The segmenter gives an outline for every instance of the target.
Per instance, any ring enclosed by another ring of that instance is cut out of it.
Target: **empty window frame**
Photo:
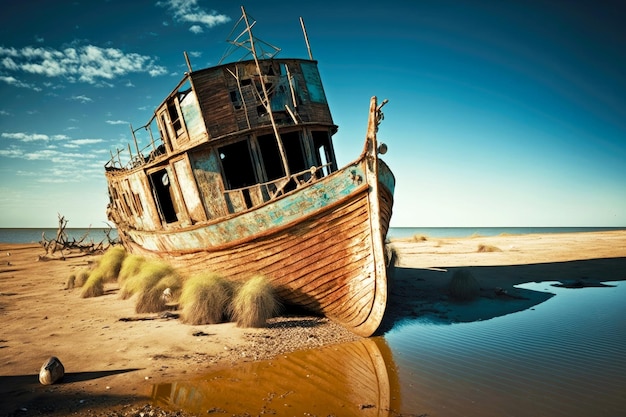
[[[168,171],[166,169],[162,169],[151,174],[149,176],[152,187],[153,193],[161,219],[166,223],[172,223],[178,221],[178,217],[177,217],[172,187]]]

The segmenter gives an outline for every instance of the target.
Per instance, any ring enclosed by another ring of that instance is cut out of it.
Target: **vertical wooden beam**
[[[288,177],[291,175],[286,156],[286,154],[283,143],[277,128],[273,115],[269,98],[258,59],[254,43],[254,39],[244,7],[241,6],[242,13],[244,18],[250,40],[251,49],[260,81],[263,93],[262,101],[269,115],[270,119],[277,142],[283,165],[285,172],[285,176]]]
[[[308,37],[304,23],[303,19],[304,18],[300,17],[300,21],[304,36],[306,44],[309,57],[310,60],[313,60],[312,54],[310,46]]]

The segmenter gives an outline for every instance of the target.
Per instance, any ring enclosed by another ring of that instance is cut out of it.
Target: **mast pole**
[[[186,51],[184,51],[184,56],[189,72],[189,73],[193,72],[192,68],[188,55]]]
[[[139,158],[143,159],[142,155],[139,148],[137,139],[135,135],[135,130],[134,132],[133,128],[131,123],[130,126],[131,131],[134,141],[135,148],[137,152]],[[129,152],[130,150],[130,143],[129,145]],[[132,157],[132,152],[131,155]]]
[[[304,36],[306,44],[309,57],[310,60],[313,60],[312,54],[310,46],[308,37],[303,19],[304,18],[300,17],[300,21]]]
[[[242,13],[244,18],[250,40],[251,49],[252,53],[260,80],[263,94],[263,103],[269,115],[269,116],[277,142],[286,176],[288,177],[291,175],[287,161],[286,154],[283,144],[275,122],[268,97],[267,90],[263,78],[254,43],[254,39],[252,33],[244,7],[241,6]]]

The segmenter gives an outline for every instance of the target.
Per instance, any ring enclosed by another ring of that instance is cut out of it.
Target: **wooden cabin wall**
[[[147,177],[143,171],[139,171],[129,177],[131,192],[137,197],[138,197],[141,204],[143,213],[136,216],[136,223],[147,230],[152,230],[156,229],[156,225],[160,223],[158,214],[155,207],[152,195],[147,195],[146,191],[151,189],[150,188]]]
[[[228,89],[225,83],[223,72],[221,68],[217,68],[193,73],[192,78],[193,85],[197,95],[197,99],[204,118],[209,137],[209,139],[221,136],[238,130],[238,126],[230,96]]]
[[[181,159],[173,162],[173,166],[184,203],[191,222],[194,223],[201,221],[206,220],[204,208],[197,189],[195,181],[188,162],[186,158]]]
[[[199,105],[207,127],[209,139],[219,137],[250,128],[267,127],[272,124],[259,99],[260,87],[256,66],[253,61],[246,61],[198,71],[192,73],[192,81]],[[298,105],[296,109],[290,104],[291,110],[297,113],[298,122],[312,122],[332,125],[333,121],[324,92],[316,61],[289,59],[273,60],[261,61],[261,67],[264,72],[264,83],[275,85],[286,76],[283,66],[287,66],[294,80],[293,85],[296,90]],[[273,112],[275,120],[278,125],[296,124],[286,110],[275,108]],[[291,104],[291,92],[289,91],[283,96],[288,96]]]
[[[116,222],[121,221],[143,230],[156,230],[158,224],[160,226],[160,220],[152,195],[147,194],[151,188],[148,179],[143,171],[138,171],[125,178],[114,179],[110,179],[110,191],[119,219],[111,219]]]
[[[224,198],[224,189],[222,179],[220,164],[216,154],[213,150],[208,149],[191,152],[189,156],[191,166],[205,211],[208,219],[211,219],[223,216],[227,214]]]

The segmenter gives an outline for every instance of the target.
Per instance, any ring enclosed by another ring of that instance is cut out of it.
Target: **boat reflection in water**
[[[220,413],[255,415],[259,414],[294,415],[389,416],[400,406],[400,393],[399,384],[391,352],[383,337],[375,337],[323,348],[297,352],[269,361],[247,363],[237,367],[214,372],[202,378],[155,385],[152,396],[156,405],[172,409],[180,409],[191,413],[222,412]]]

